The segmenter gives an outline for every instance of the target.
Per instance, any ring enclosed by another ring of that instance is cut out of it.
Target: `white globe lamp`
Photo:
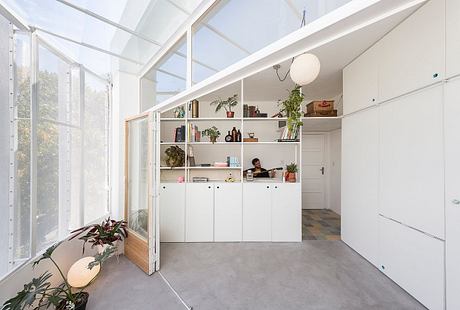
[[[292,80],[298,85],[302,86],[307,85],[314,81],[318,77],[320,70],[320,62],[317,56],[310,54],[302,54],[294,59],[290,69],[290,75]]]
[[[89,263],[93,262],[96,259],[93,257],[84,257],[73,264],[69,270],[67,276],[67,280],[70,286],[77,288],[81,288],[85,287],[97,276],[100,271],[100,265],[96,265],[91,269],[88,268]]]

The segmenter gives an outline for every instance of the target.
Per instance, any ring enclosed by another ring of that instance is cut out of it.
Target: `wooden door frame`
[[[124,249],[124,254],[145,272],[150,275],[160,267],[155,266],[156,257],[154,256],[156,244],[152,244],[152,228],[159,229],[153,226],[153,205],[152,184],[153,170],[152,172],[153,147],[152,143],[153,139],[153,123],[152,121],[153,113],[146,112],[141,114],[134,116],[125,119],[125,176],[124,174],[125,182],[124,213],[125,220],[129,220],[128,212],[129,198],[129,136],[129,125],[131,121],[143,119],[147,119],[148,125],[148,151],[147,155],[148,161],[147,189],[148,231],[148,237],[146,241],[137,233],[129,228],[129,223],[128,228],[129,237],[125,240]],[[153,248],[153,256],[150,250]],[[157,233],[155,231],[155,237],[157,237]]]

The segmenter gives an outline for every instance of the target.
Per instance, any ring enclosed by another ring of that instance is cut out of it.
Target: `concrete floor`
[[[388,310],[421,309],[425,308],[341,241],[330,241],[311,240],[296,244],[254,243],[161,244],[161,272],[168,280],[187,304],[195,310],[238,309],[262,310],[279,309],[285,310],[292,309],[333,310],[337,309],[364,310],[377,309]],[[90,297],[87,309],[158,309],[165,310],[186,309],[158,274],[149,277],[128,261],[125,257],[121,256],[118,264],[115,259],[105,264],[99,277],[89,290]]]

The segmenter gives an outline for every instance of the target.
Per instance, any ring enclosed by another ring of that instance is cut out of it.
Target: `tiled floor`
[[[340,231],[340,226],[341,220],[339,215],[331,210],[325,209],[315,209],[313,210],[302,210],[302,236],[303,240],[341,240]]]

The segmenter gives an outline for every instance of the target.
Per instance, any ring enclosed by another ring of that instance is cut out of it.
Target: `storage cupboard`
[[[242,241],[242,183],[220,183],[214,185],[214,229],[214,241],[219,242],[229,242]]]
[[[458,35],[460,31],[460,1],[456,0],[446,0],[446,77],[449,78],[460,74],[460,36]]]
[[[160,237],[162,242],[185,242],[185,183],[165,183],[160,185]]]
[[[190,183],[186,185],[186,202],[185,241],[188,242],[210,242],[214,241],[214,185],[205,183]]]
[[[274,184],[250,183],[245,183],[243,186],[243,241],[271,241],[271,188]]]

